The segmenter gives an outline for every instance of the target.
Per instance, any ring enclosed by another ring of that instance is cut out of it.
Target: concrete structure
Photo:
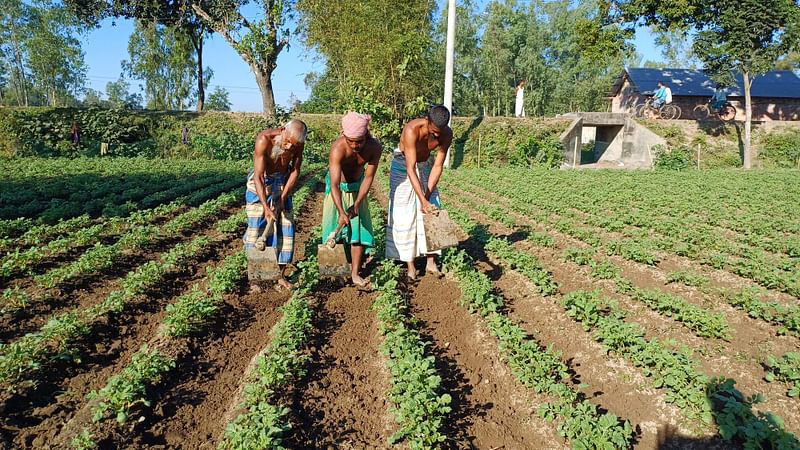
[[[559,137],[565,152],[565,160],[564,167],[577,168],[582,167],[649,168],[653,166],[655,146],[660,145],[666,146],[665,140],[631,118],[630,114],[588,112],[590,113],[572,113],[558,116],[562,118],[573,118],[572,122]]]
[[[620,76],[611,91],[612,113],[632,113],[636,106],[645,102],[648,96],[657,89],[657,81],[663,81],[672,90],[673,102],[682,109],[681,119],[693,119],[693,109],[698,105],[707,103],[714,93],[716,84],[701,70],[628,68]],[[771,71],[754,79],[751,90],[753,102],[753,121],[800,121],[800,77],[790,71]],[[728,100],[737,110],[736,120],[745,120],[744,92],[740,75],[735,79],[738,85],[727,89]]]

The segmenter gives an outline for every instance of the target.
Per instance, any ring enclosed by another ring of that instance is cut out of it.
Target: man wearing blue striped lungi
[[[285,278],[284,274],[287,264],[291,263],[293,258],[295,230],[292,215],[292,194],[299,178],[307,129],[305,124],[298,120],[290,120],[282,128],[264,130],[257,136],[254,152],[254,168],[247,177],[246,203],[247,221],[248,226],[243,238],[246,249],[253,248],[259,237],[263,232],[268,220],[273,220],[279,224],[276,231],[264,244],[275,248],[281,270],[281,277],[277,283],[277,287],[290,289],[291,285]],[[255,291],[260,289],[254,284],[251,289]]]
[[[398,259],[407,263],[409,278],[415,279],[417,275],[414,262],[417,257],[427,256],[426,272],[440,274],[434,257],[441,252],[430,253],[427,251],[423,221],[424,215],[440,207],[439,195],[436,187],[441,176],[447,152],[452,142],[452,131],[449,126],[450,114],[446,107],[438,105],[431,108],[424,118],[415,119],[406,124],[401,135],[399,149],[395,151],[390,172],[390,189],[388,223],[386,230],[386,258]],[[432,152],[439,149],[434,158]]]

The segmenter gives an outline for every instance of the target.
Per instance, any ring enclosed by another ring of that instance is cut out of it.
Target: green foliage
[[[93,391],[88,395],[88,399],[98,399],[99,401],[92,409],[94,422],[98,422],[104,418],[107,413],[111,413],[121,425],[127,421],[133,407],[139,404],[149,407],[150,403],[146,396],[146,388],[148,384],[157,383],[165,373],[175,368],[175,361],[163,355],[156,349],[149,349],[145,344],[137,353],[133,355],[131,363],[120,373],[110,378],[106,386],[99,391]]]
[[[789,397],[800,397],[800,353],[794,352],[788,352],[779,358],[772,355],[768,355],[766,363],[767,372],[765,379],[770,382],[776,381],[780,381],[789,385],[789,389],[787,393]]]
[[[205,103],[205,110],[214,111],[230,111],[231,105],[229,97],[229,92],[224,87],[217,86],[210,94]]]
[[[720,378],[709,383],[707,394],[715,411],[715,419],[720,434],[725,441],[740,440],[744,443],[744,448],[748,450],[762,449],[767,448],[777,450],[788,450],[800,447],[800,442],[795,436],[784,429],[783,420],[775,414],[759,411],[753,411],[752,406],[762,402],[764,397],[758,394],[746,398],[741,392],[736,389],[734,380]]]
[[[438,374],[435,365],[435,356],[426,355],[425,348],[426,344],[412,325],[408,315],[408,304],[398,289],[399,267],[391,262],[384,262],[373,275],[373,281],[380,294],[374,301],[371,308],[376,312],[379,324],[379,331],[383,337],[381,352],[388,357],[387,366],[390,370],[392,387],[389,393],[389,398],[395,406],[393,411],[400,428],[390,439],[391,444],[406,439],[411,449],[424,449],[438,447],[446,438],[439,431],[450,408],[451,396],[446,393],[442,393],[441,378]]]
[[[686,270],[681,271],[677,271],[670,274],[667,279],[667,283],[680,283],[684,284],[688,286],[699,287],[703,287],[709,283],[709,279],[702,275]]]
[[[748,313],[749,317],[759,318],[767,322],[780,326],[779,334],[790,332],[796,335],[800,335],[800,306],[795,305],[785,306],[777,302],[765,302],[760,299],[760,290],[751,288],[734,293],[729,293],[724,296],[725,300],[733,306]]]
[[[480,151],[480,165],[487,167],[491,165],[511,163],[527,166],[557,167],[563,159],[563,151],[557,139],[569,123],[558,119],[538,119],[521,122],[512,119],[479,117],[477,118],[454,118],[452,124],[454,135],[452,149],[455,166],[475,167],[478,163],[478,155]]]
[[[759,154],[767,165],[788,168],[800,168],[800,130],[789,130],[779,133],[769,133],[764,136],[761,143],[762,149]]]
[[[380,1],[343,0],[332,2],[321,0],[298,0],[297,7],[300,17],[300,28],[307,46],[315,49],[325,57],[326,66],[324,75],[306,79],[311,83],[312,93],[310,103],[319,105],[322,99],[331,99],[326,112],[342,112],[354,102],[358,112],[371,112],[376,109],[396,122],[414,112],[414,105],[420,97],[431,102],[439,99],[437,84],[430,83],[432,79],[440,79],[435,71],[441,63],[433,63],[431,25],[434,3],[429,1],[394,3],[390,5]],[[394,131],[387,129],[380,132],[381,137],[398,135]],[[379,129],[388,121],[374,115]],[[369,39],[352,39],[353,36],[369,36]],[[399,133],[399,122],[394,125]],[[329,23],[338,23],[334,28]]]
[[[654,166],[656,169],[667,170],[674,170],[679,171],[689,169],[694,166],[694,156],[690,148],[686,146],[681,146],[670,149],[661,146],[656,148]]]
[[[98,446],[96,442],[95,443],[91,434],[88,429],[84,429],[72,439],[70,444],[74,450],[95,450]]]

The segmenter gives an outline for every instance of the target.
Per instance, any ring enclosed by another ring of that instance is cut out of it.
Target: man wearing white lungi
[[[447,152],[452,142],[452,131],[449,126],[450,112],[442,104],[431,108],[424,118],[415,119],[406,124],[402,132],[399,147],[395,152],[391,167],[388,224],[386,228],[386,258],[397,259],[407,263],[409,278],[416,279],[417,275],[414,263],[416,257],[427,256],[426,272],[440,274],[434,256],[440,252],[431,253],[427,252],[424,225],[424,215],[440,207],[439,195],[436,187],[441,176]],[[432,151],[439,148],[432,163]]]

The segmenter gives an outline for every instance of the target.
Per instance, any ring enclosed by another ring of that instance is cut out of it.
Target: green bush
[[[473,117],[455,117],[452,122],[454,137],[452,147],[454,166],[476,167],[480,163],[484,167],[493,164],[543,165],[549,167],[558,167],[563,159],[563,152],[558,138],[570,122],[560,119],[528,119]]]
[[[657,146],[655,150],[656,156],[654,166],[656,169],[667,170],[685,170],[691,168],[694,162],[693,158],[693,154],[690,148],[686,146],[681,146],[671,149],[666,148],[662,146]]]
[[[788,130],[784,132],[765,134],[762,139],[760,156],[765,165],[786,168],[800,168],[800,130]]]

